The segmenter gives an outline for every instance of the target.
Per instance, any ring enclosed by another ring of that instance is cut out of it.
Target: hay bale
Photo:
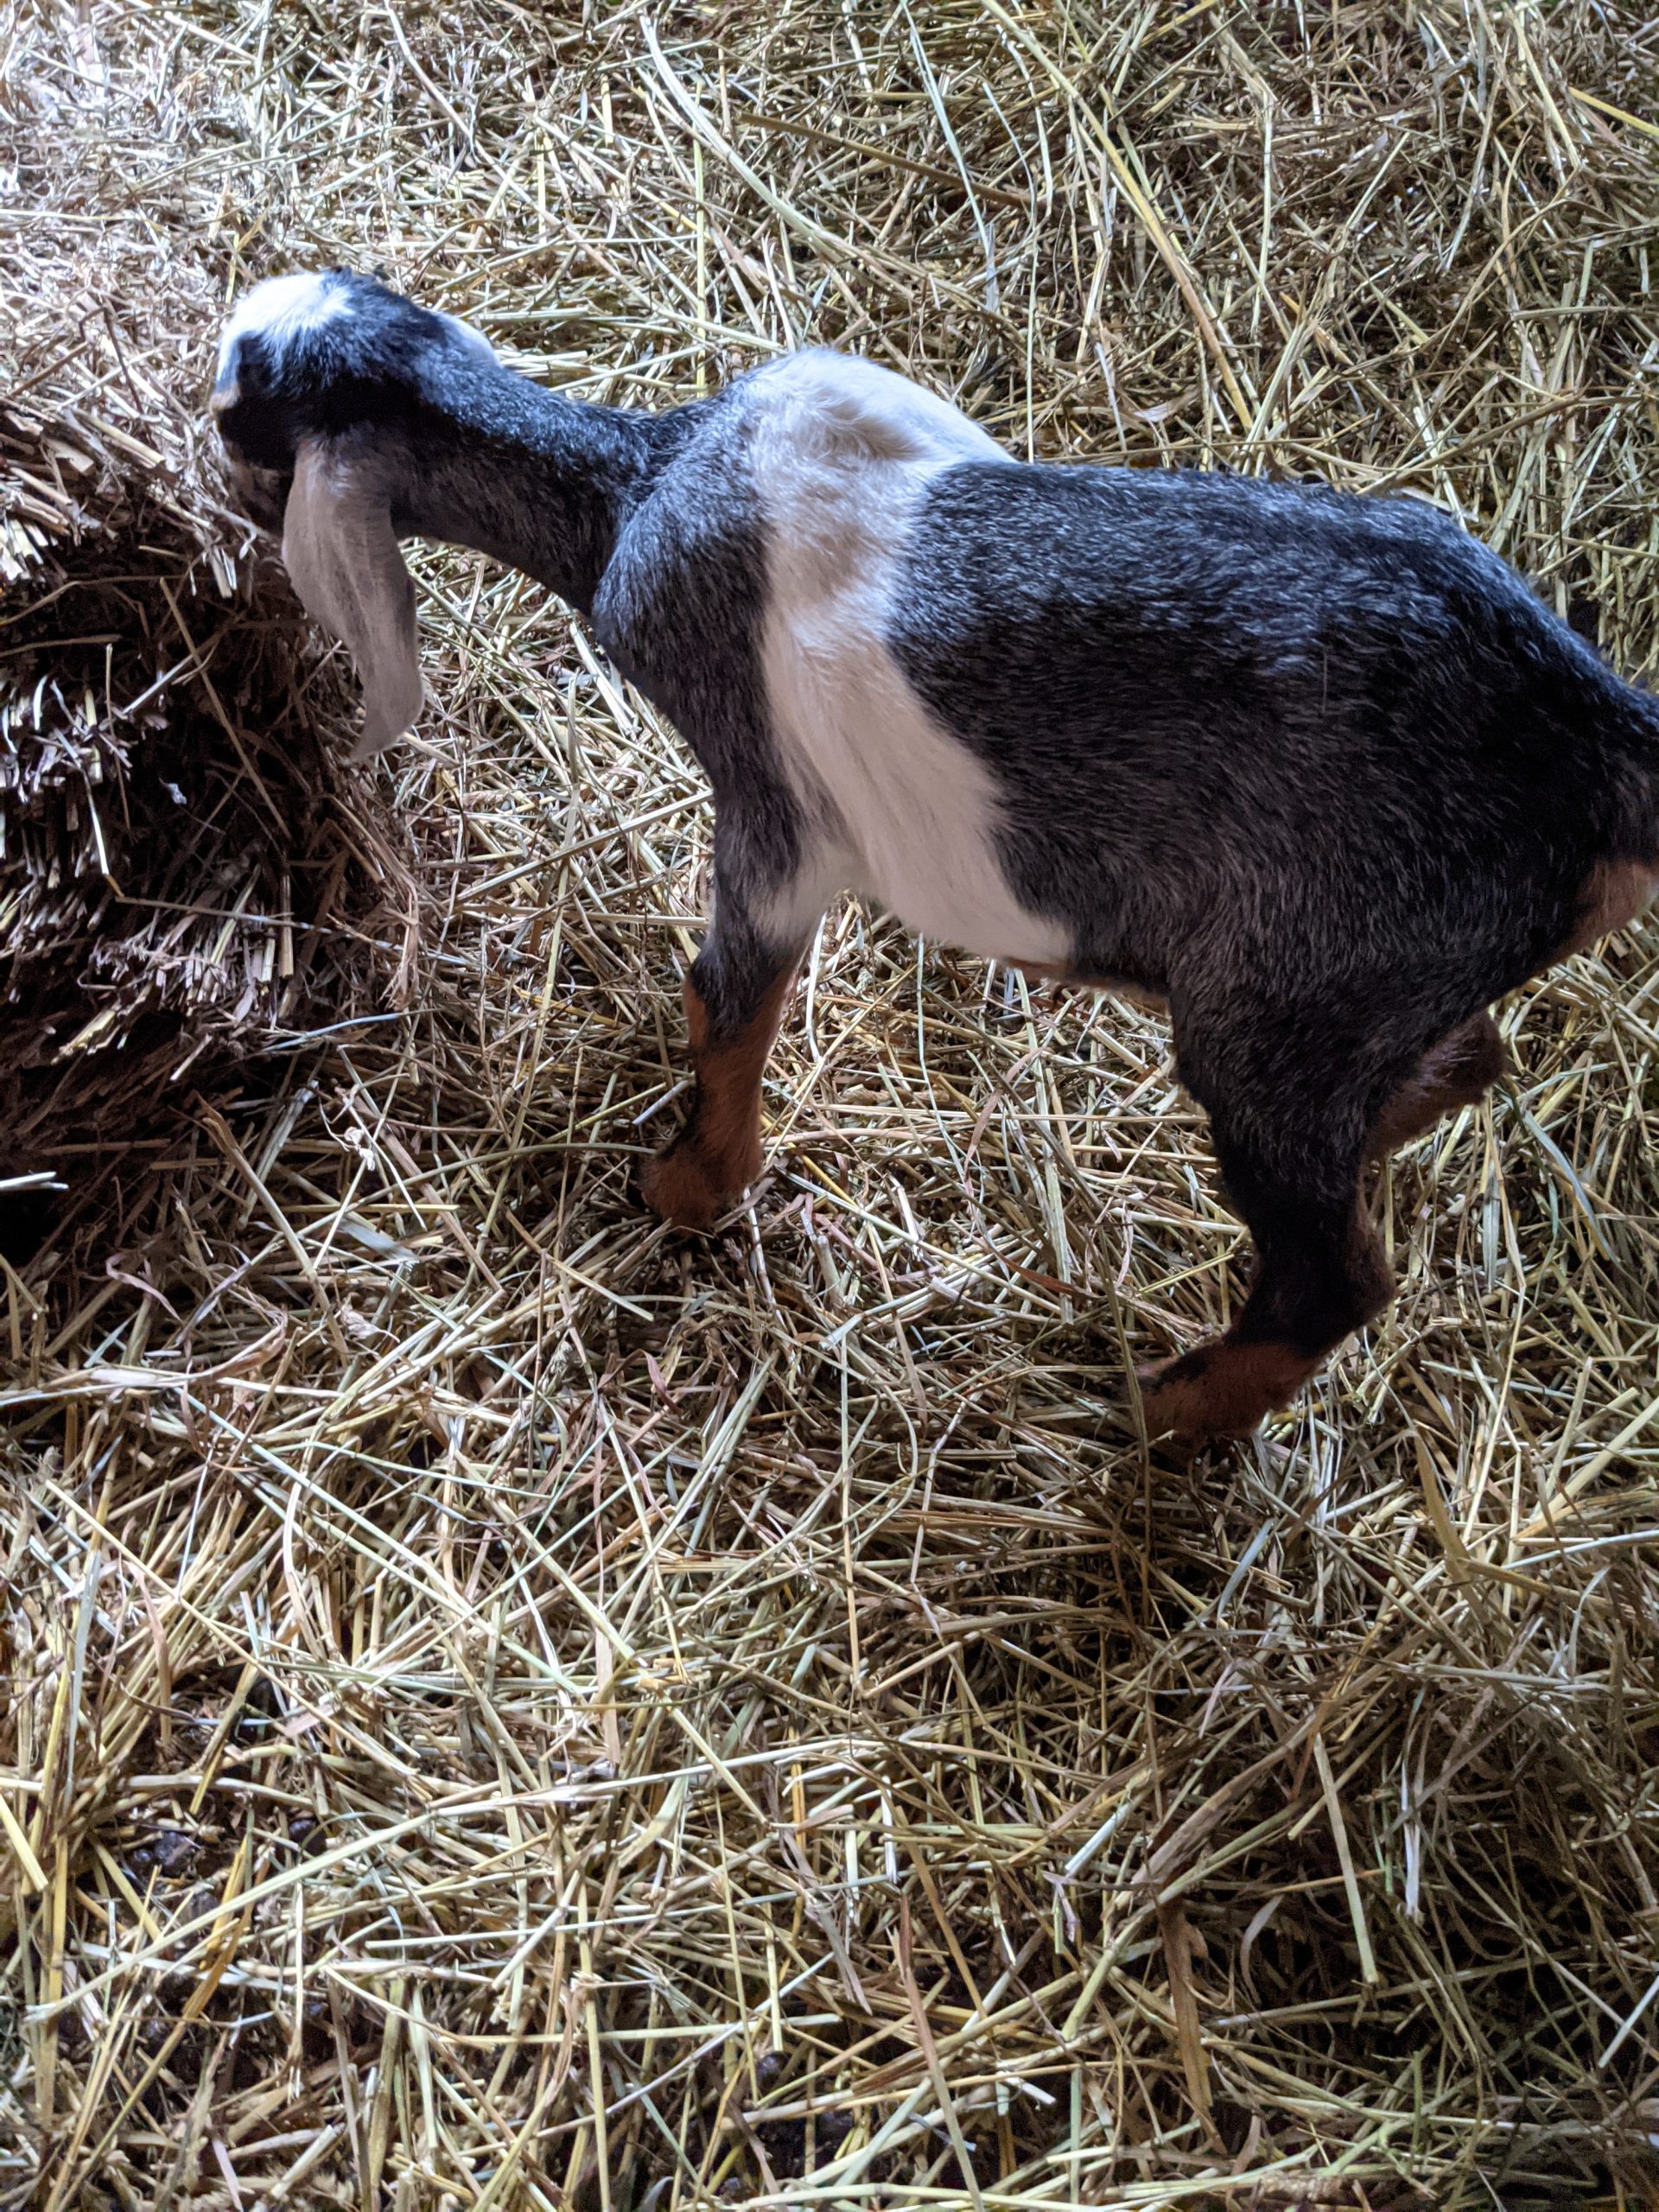
[[[353,801],[331,766],[329,739],[346,726],[349,701],[270,557],[228,505],[200,409],[222,295],[197,257],[168,249],[145,204],[142,148],[155,155],[151,83],[117,91],[101,68],[92,90],[27,60],[17,69],[20,233],[6,263],[4,351],[10,372],[0,404],[0,1169],[37,1173],[90,1148],[119,1148],[178,1096],[175,1084],[205,1054],[221,1069],[306,1019],[336,1017],[373,988],[365,975],[348,982],[330,926],[364,912],[372,868],[353,848]]]
[[[1650,925],[1564,967],[1503,1011],[1516,1079],[1398,1161],[1382,1198],[1401,1301],[1251,1446],[1169,1475],[1135,1441],[1127,1370],[1225,1319],[1240,1243],[1153,1017],[1039,991],[845,910],[825,926],[768,1084],[772,1174],[721,1236],[687,1246],[641,1217],[628,1181],[677,1110],[680,968],[696,944],[708,825],[690,763],[557,607],[477,562],[420,559],[434,711],[371,785],[333,786],[322,823],[380,804],[410,845],[423,959],[410,1006],[232,1072],[79,1188],[41,1250],[0,1277],[0,2188],[49,2205],[636,2207],[1507,2206],[1651,2194],[1659,1842],[1655,1376],[1659,942]],[[149,385],[190,418],[216,302],[251,276],[340,257],[388,271],[582,392],[659,404],[809,337],[850,344],[952,391],[1019,451],[1319,472],[1455,505],[1639,673],[1656,647],[1655,29],[1593,4],[1013,9],[1001,0],[641,11],[200,3],[29,18],[10,63],[8,249],[111,255],[102,287],[141,405],[109,346],[54,435],[98,460],[89,422],[111,422],[178,474],[107,448],[134,501],[93,596],[152,673],[176,652],[163,597],[114,582],[151,542],[198,579],[179,606],[256,772],[214,756],[257,839],[262,719],[344,715],[264,581],[225,602],[201,563],[224,529],[202,454],[148,415]],[[270,1021],[254,955],[277,909],[269,872],[250,896],[213,1023]],[[47,721],[66,747],[86,676],[80,663]],[[222,728],[193,675],[166,707]],[[133,779],[156,736],[117,730]]]

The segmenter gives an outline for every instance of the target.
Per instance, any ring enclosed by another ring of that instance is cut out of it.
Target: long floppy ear
[[[314,619],[347,645],[365,692],[364,732],[349,757],[355,762],[381,752],[411,726],[424,700],[417,654],[415,590],[395,537],[385,496],[365,481],[362,469],[321,439],[308,436],[300,442],[283,520],[282,558],[299,599]]]

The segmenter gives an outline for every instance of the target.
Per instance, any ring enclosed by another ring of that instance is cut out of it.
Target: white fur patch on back
[[[434,310],[439,318],[457,338],[485,359],[493,363],[497,358],[493,346],[478,330],[461,319],[442,310]]]
[[[750,461],[768,528],[768,595],[762,658],[773,727],[791,783],[824,841],[802,873],[817,886],[833,874],[874,897],[918,932],[986,957],[1041,965],[1065,965],[1072,954],[1070,931],[1022,905],[999,862],[994,841],[999,797],[990,772],[931,715],[883,643],[901,548],[929,478],[959,461],[1017,463],[950,404],[887,371],[857,359],[817,352],[791,356],[753,378]]]

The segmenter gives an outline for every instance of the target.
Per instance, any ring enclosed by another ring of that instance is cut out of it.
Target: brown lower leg
[[[1506,1065],[1501,1037],[1490,1014],[1483,1011],[1432,1046],[1411,1074],[1389,1099],[1370,1129],[1366,1149],[1371,1160],[1379,1160],[1422,1134],[1446,1114],[1477,1103]]]
[[[1327,1231],[1322,1243],[1275,1234],[1262,1254],[1255,1286],[1237,1321],[1226,1335],[1142,1375],[1143,1406],[1148,1439],[1173,1434],[1193,1445],[1212,1437],[1249,1433],[1268,1413],[1286,1406],[1333,1348],[1387,1305],[1394,1287],[1377,1235],[1357,1202],[1345,1232]]]
[[[1249,1434],[1268,1413],[1285,1407],[1319,1367],[1319,1358],[1300,1356],[1289,1344],[1244,1342],[1230,1333],[1161,1366],[1141,1370],[1142,1403],[1148,1440],[1172,1435],[1195,1444],[1211,1438]]]
[[[685,1227],[708,1229],[726,1205],[758,1176],[761,1165],[760,1138],[761,1077],[793,972],[786,969],[767,990],[750,1022],[723,1035],[715,1035],[706,1004],[689,976],[683,991],[697,1090],[691,1114],[681,1137],[645,1170],[640,1186],[647,1204],[664,1219]]]

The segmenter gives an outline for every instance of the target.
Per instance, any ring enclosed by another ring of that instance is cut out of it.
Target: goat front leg
[[[769,974],[753,973],[736,992],[716,976],[706,947],[684,980],[683,994],[696,1086],[692,1109],[680,1136],[643,1170],[640,1189],[647,1205],[665,1221],[689,1229],[706,1230],[760,1173],[762,1157],[760,1141],[761,1077],[796,965],[792,955]]]
[[[706,940],[685,980],[683,990],[696,1088],[691,1111],[679,1137],[643,1171],[640,1189],[646,1204],[665,1221],[687,1229],[707,1230],[759,1175],[763,1163],[760,1138],[762,1075],[798,964],[829,894],[802,874],[758,896],[753,887],[753,855],[723,823],[717,826],[714,912]]]

